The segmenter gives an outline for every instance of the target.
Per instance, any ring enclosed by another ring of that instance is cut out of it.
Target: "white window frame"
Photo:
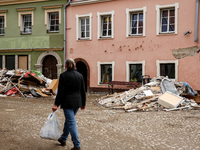
[[[49,13],[58,12],[59,14],[59,24],[63,23],[61,21],[62,16],[61,15],[61,9],[47,9],[49,10],[45,10],[45,18],[44,22],[45,20],[45,24],[47,27],[48,32],[50,30],[49,17]],[[59,30],[60,30],[60,29],[59,28]]]
[[[32,20],[32,28],[34,24],[34,19],[33,21],[34,15],[33,17],[34,13],[33,11],[28,11],[30,12],[18,12],[18,25],[20,28],[21,33],[23,30],[23,15],[29,15],[30,13]],[[26,34],[26,33],[25,32],[25,34]]]
[[[3,16],[4,18],[4,34],[0,34],[1,35],[5,35],[6,22],[6,13],[1,14],[0,12],[0,16]]]
[[[174,63],[175,65],[175,79],[171,79],[174,81],[178,81],[178,60],[169,60],[161,61],[163,60],[158,60],[156,61],[157,71],[157,77],[161,76],[160,75],[160,64]]]
[[[127,8],[126,11],[126,37],[139,36],[145,36],[146,34],[146,16],[147,8],[146,6],[144,7],[135,9],[131,9]],[[138,12],[143,12],[143,33],[141,34],[137,34],[133,35],[129,33],[131,33],[130,25],[131,25],[130,23],[131,19],[130,21],[130,16],[132,13],[136,13]]]
[[[176,4],[162,5],[156,5],[157,16],[156,25],[156,35],[165,34],[170,34],[168,33],[173,34],[177,34],[178,30],[177,32],[178,24],[178,13],[179,3],[174,3]],[[173,32],[161,32],[161,10],[164,9],[168,9],[170,8],[175,8],[175,31]]]
[[[102,39],[107,38],[111,39],[109,38],[114,38],[114,10],[113,10],[109,12],[102,12],[104,13],[97,12],[98,20],[98,25],[97,29],[98,27],[98,32],[97,37],[98,35],[97,39]],[[102,21],[101,19],[103,19],[100,17],[105,16],[107,15],[111,15],[112,19],[112,24],[111,28],[112,32],[111,36],[107,37],[102,36],[101,34],[102,28],[101,30],[102,24],[101,25]]]
[[[142,75],[145,75],[145,61],[144,60],[142,61],[126,61],[126,81],[129,82],[130,74],[130,67],[129,66],[133,64],[142,64]]]
[[[92,32],[91,34],[92,30],[91,31],[92,27],[92,22],[91,24],[92,20],[92,13],[88,14],[82,15],[78,15],[77,13],[76,18],[76,40],[81,40],[79,39],[83,40],[87,40],[85,39],[91,40],[92,38],[91,39]],[[89,27],[90,25],[89,30],[90,34],[89,32],[89,37],[87,38],[81,38],[81,30],[80,26],[81,24],[80,19],[83,18],[89,18]]]
[[[112,65],[112,81],[114,81],[114,72],[115,62],[114,61],[110,62],[102,62],[98,61],[97,63],[98,73],[98,85],[106,85],[104,84],[100,84],[101,80],[101,65],[106,65],[107,64]]]

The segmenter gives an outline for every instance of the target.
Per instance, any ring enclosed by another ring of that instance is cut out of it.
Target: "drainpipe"
[[[65,5],[64,10],[64,64],[63,62],[64,66],[63,64],[64,71],[65,69],[65,62],[66,58],[65,60],[66,54],[66,9],[69,5],[71,1],[72,0],[68,0],[68,3]]]
[[[195,42],[198,42],[198,25],[199,11],[199,0],[196,0],[196,15],[195,20],[196,18],[195,25]]]

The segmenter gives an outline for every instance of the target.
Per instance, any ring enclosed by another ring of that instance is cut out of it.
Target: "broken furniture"
[[[142,85],[149,83],[151,79],[149,75],[143,75],[142,78]]]

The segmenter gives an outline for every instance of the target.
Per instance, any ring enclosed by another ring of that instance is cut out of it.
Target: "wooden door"
[[[56,67],[57,61],[55,57],[53,57],[55,56],[49,55],[45,57],[43,61],[43,68],[42,72],[44,76],[50,79],[57,79],[57,65]]]

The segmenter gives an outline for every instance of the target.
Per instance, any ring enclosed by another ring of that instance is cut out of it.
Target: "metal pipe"
[[[198,42],[198,25],[199,11],[199,0],[196,0],[196,12],[195,21],[196,19],[195,24],[195,42]]]
[[[72,0],[68,0],[68,3],[65,5],[64,10],[64,57],[63,61],[64,59],[63,68],[65,71],[65,62],[66,58],[65,60],[66,56],[66,9],[69,5],[71,1]]]

